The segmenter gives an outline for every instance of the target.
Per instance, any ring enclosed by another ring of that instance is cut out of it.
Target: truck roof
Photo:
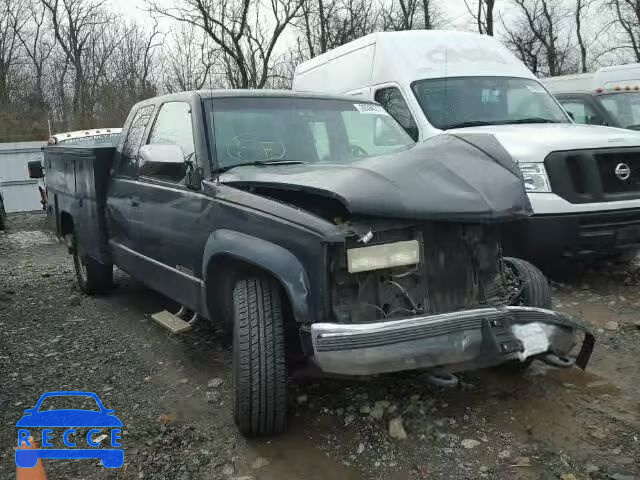
[[[187,91],[163,95],[140,102],[140,104],[151,103],[161,103],[172,100],[188,100],[194,97],[205,98],[248,98],[252,97],[259,98],[278,97],[287,98],[308,98],[353,101],[356,100],[353,96],[345,95],[333,95],[324,93],[302,92],[296,92],[291,90],[277,89],[212,89],[208,90]],[[357,103],[376,103],[372,100],[369,100],[358,98]]]
[[[621,65],[600,68],[596,72],[590,73],[558,76],[542,79],[542,81],[552,93],[602,93],[614,91],[629,90],[636,90],[640,89],[640,63],[633,64]]]
[[[336,48],[298,65],[294,80],[294,89],[312,90],[317,86],[334,91],[344,92],[367,86],[390,82],[409,83],[418,79],[470,76],[507,76],[525,78],[535,78],[522,62],[495,38],[477,33],[441,30],[413,30],[394,32],[379,32],[370,34]],[[336,65],[336,73],[348,71],[354,75],[344,75],[340,78],[320,73],[329,69],[329,65]]]

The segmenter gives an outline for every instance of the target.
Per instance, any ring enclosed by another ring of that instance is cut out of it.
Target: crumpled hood
[[[474,133],[493,134],[509,153],[516,162],[542,162],[551,152],[584,149],[626,147],[640,147],[640,132],[618,128],[568,123],[560,124],[533,124],[495,125],[454,129],[447,131],[447,133],[456,135]]]
[[[273,189],[301,191],[339,200],[351,214],[391,218],[424,219],[466,222],[492,222],[518,219],[533,214],[518,169],[504,148],[489,134],[451,135],[443,134],[401,152],[359,160],[346,165],[316,164],[253,166],[236,167],[220,176],[220,181],[228,185],[242,187],[266,187]]]

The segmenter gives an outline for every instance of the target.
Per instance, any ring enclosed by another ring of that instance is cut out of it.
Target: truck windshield
[[[457,77],[420,80],[412,84],[413,91],[428,120],[434,127],[445,130],[472,126],[529,123],[569,123],[568,118],[554,99],[537,81],[531,79],[504,77]]]
[[[637,130],[640,130],[640,92],[626,92],[622,93],[616,93],[601,95],[597,97],[605,108],[616,121],[620,127]]]
[[[238,98],[210,98],[206,103],[207,112],[213,126],[213,141],[219,170],[231,168],[235,166],[255,163],[277,165],[302,162],[313,163],[342,164],[407,148],[414,142],[380,105],[355,101],[282,97],[256,97]]]

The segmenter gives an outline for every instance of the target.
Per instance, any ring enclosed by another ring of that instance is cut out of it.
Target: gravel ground
[[[116,275],[117,288],[109,296],[86,297],[76,289],[71,260],[47,228],[43,214],[10,215],[8,231],[0,234],[0,332],[0,408],[3,420],[0,435],[0,478],[14,478],[15,424],[25,408],[31,408],[43,392],[55,390],[93,390],[123,422],[124,468],[108,471],[95,460],[44,461],[49,479],[101,479],[105,478],[281,480],[298,479],[608,479],[619,480],[640,479],[640,277],[640,265],[601,264],[594,268],[568,264],[552,272],[555,307],[584,320],[599,333],[594,357],[588,371],[552,369],[537,363],[525,374],[505,374],[490,370],[465,374],[456,388],[443,389],[430,385],[422,373],[410,373],[352,381],[307,379],[291,380],[290,427],[287,434],[268,440],[246,440],[236,432],[231,416],[230,340],[205,321],[186,334],[174,336],[157,326],[148,316],[173,304],[120,272]]]

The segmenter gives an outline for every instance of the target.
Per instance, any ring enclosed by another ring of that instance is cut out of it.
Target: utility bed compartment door
[[[115,147],[74,147],[50,146],[45,148],[45,159],[46,181],[50,199],[53,199],[53,203],[58,234],[62,233],[63,215],[68,215],[72,218],[80,252],[104,263],[111,263],[108,246],[105,213],[106,200],[111,168],[115,151]]]

